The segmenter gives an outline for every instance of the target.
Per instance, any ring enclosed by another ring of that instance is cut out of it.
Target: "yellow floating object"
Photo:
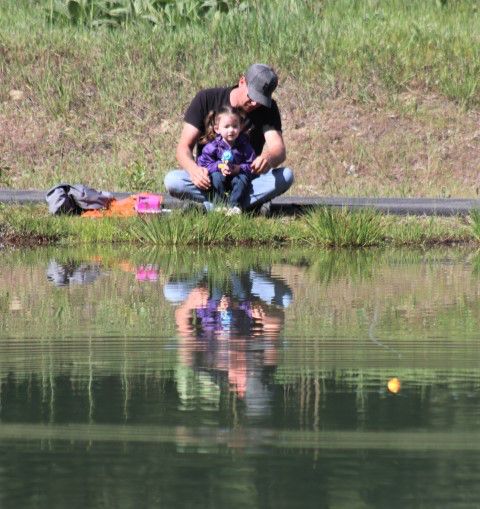
[[[388,381],[387,385],[388,391],[394,394],[396,394],[400,392],[401,388],[401,382],[399,378],[395,377],[393,377]]]

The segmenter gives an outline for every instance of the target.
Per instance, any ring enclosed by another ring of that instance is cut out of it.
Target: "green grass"
[[[346,209],[338,210],[326,207],[310,212],[305,219],[308,229],[306,238],[307,242],[324,245],[332,247],[363,247],[377,245],[382,241],[383,233],[380,215],[371,210],[359,211],[352,212]]]
[[[6,72],[6,85],[14,85],[13,78],[26,78],[42,99],[63,113],[78,100],[85,102],[84,87],[92,84],[103,100],[113,107],[117,99],[127,99],[132,93],[156,94],[166,86],[158,79],[169,80],[177,76],[178,84],[196,87],[216,83],[221,75],[228,81],[240,74],[250,62],[257,60],[268,61],[290,76],[306,81],[307,86],[339,87],[348,89],[359,98],[368,98],[373,81],[391,90],[405,89],[415,81],[468,105],[478,104],[480,96],[478,85],[480,62],[478,3],[472,0],[448,2],[440,8],[435,0],[405,2],[400,0],[352,2],[348,0],[325,1],[321,3],[274,0],[267,2],[249,1],[250,9],[194,19],[180,27],[159,19],[156,28],[141,22],[124,24],[119,30],[97,30],[63,24],[49,26],[47,12],[50,0],[35,2],[6,0],[0,8],[2,47],[9,57],[2,67]],[[198,66],[198,58],[211,65]],[[30,43],[33,34],[36,44]]]
[[[167,216],[156,216],[145,218],[141,218],[138,225],[135,229],[135,233],[140,242],[157,245],[166,245],[173,246],[190,244],[197,245],[213,245],[227,242],[231,238],[231,234],[233,227],[233,219],[221,213],[214,213],[208,215],[196,213],[182,214],[173,213]]]
[[[203,214],[194,212],[182,213],[176,211],[170,214],[143,218],[107,218],[97,219],[63,216],[49,216],[44,206],[4,206],[0,208],[0,242],[11,245],[59,244],[72,246],[96,244],[133,243],[154,246],[212,246],[216,245],[289,246],[310,246],[359,248],[378,245],[409,246],[423,246],[433,244],[466,244],[480,241],[478,213],[474,212],[469,218],[447,217],[384,216],[371,210],[361,211],[350,211],[346,209],[323,208],[303,216],[266,218],[244,215],[228,217],[220,213]]]
[[[409,216],[403,217],[389,216],[385,216],[383,220],[383,225],[385,233],[385,243],[402,246],[422,246],[441,243],[450,244],[472,242],[476,239],[474,230],[470,224],[470,215],[465,218],[459,217],[450,218],[448,217],[421,217]]]
[[[476,209],[477,210],[473,210],[469,216],[469,223],[471,230],[472,233],[475,239],[478,241],[480,240],[480,210]]]
[[[23,245],[50,244],[63,244],[74,245],[98,243],[127,242],[135,241],[133,230],[133,225],[137,223],[138,218],[125,218],[119,219],[109,218],[95,219],[67,216],[49,216],[44,207],[32,205],[19,207],[11,206],[0,206],[0,236],[10,243]]]

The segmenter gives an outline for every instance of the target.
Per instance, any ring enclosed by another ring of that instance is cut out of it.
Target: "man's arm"
[[[244,158],[244,162],[239,165],[239,170],[247,175],[251,175],[252,171],[251,166],[256,157],[255,151],[247,139],[243,146]]]
[[[252,173],[259,174],[265,173],[272,168],[277,167],[286,160],[286,149],[281,131],[271,130],[264,132],[265,140],[265,144],[261,153],[251,164]]]
[[[210,188],[211,184],[208,174],[208,170],[197,165],[193,157],[193,150],[200,135],[200,131],[192,125],[185,122],[183,126],[182,132],[177,146],[176,153],[177,160],[181,168],[184,168],[189,174],[193,184],[200,189],[206,190]]]

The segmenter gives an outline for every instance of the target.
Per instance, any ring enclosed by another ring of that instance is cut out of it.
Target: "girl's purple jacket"
[[[222,155],[226,150],[230,150],[233,155],[233,160],[230,164],[240,165],[240,171],[250,176],[251,172],[250,166],[256,156],[255,152],[250,144],[248,139],[244,134],[240,134],[232,147],[219,135],[213,140],[204,146],[201,154],[197,160],[197,164],[202,167],[207,168],[209,173],[213,173],[219,170],[218,166],[222,161]]]

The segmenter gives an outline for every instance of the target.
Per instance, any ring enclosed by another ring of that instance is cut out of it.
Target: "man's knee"
[[[239,182],[243,184],[244,185],[248,185],[249,181],[249,177],[246,174],[242,173],[237,174],[232,180],[232,182]]]
[[[167,191],[171,194],[181,194],[184,190],[184,183],[181,177],[179,170],[173,170],[166,174],[164,180],[164,184]]]
[[[283,176],[285,183],[286,189],[289,189],[294,182],[294,176],[293,172],[289,167],[285,167],[284,169],[283,167]]]

